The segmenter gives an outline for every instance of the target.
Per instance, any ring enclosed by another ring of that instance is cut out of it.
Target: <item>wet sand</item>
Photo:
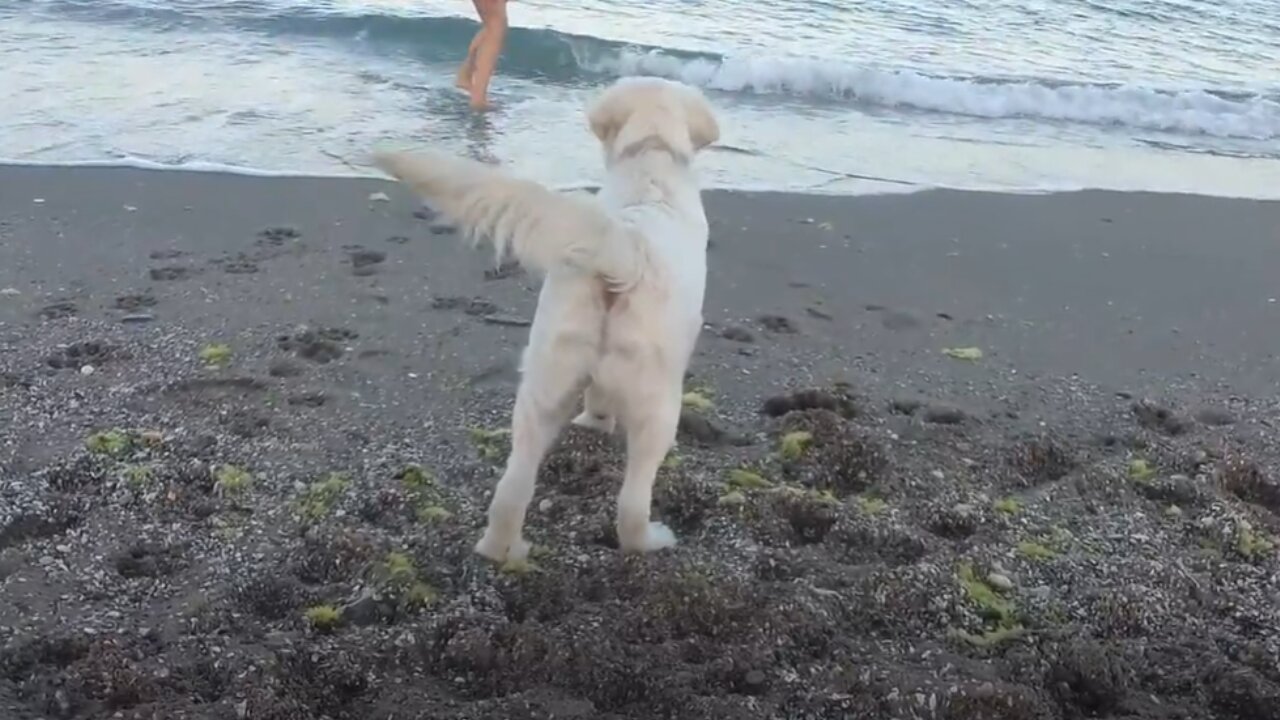
[[[533,567],[495,571],[469,554],[500,459],[516,364],[537,282],[470,249],[396,185],[377,181],[256,178],[133,170],[0,167],[0,505],[0,705],[8,717],[486,718],[491,717],[940,717],[1275,717],[1280,703],[1280,595],[1274,537],[1280,532],[1276,252],[1280,245],[1280,203],[1109,192],[1024,196],[953,192],[854,198],[707,192],[713,240],[705,332],[687,385],[710,405],[688,411],[678,456],[662,474],[655,511],[679,531],[682,546],[658,557],[622,560],[609,545],[620,444],[574,430],[548,462],[528,532],[546,550]],[[330,605],[339,615],[332,629],[305,613]],[[980,348],[978,361],[948,357],[946,348]]]

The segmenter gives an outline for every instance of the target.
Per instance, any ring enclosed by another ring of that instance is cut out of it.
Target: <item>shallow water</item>
[[[499,110],[477,118],[451,80],[475,26],[469,2],[239,0],[219,3],[130,0],[0,0],[0,82],[9,101],[0,113],[0,157],[26,163],[110,161],[309,174],[367,173],[363,155],[378,143],[430,144],[505,163],[558,186],[592,182],[599,177],[599,156],[583,122],[582,106],[599,88],[620,75],[657,74],[705,87],[722,114],[724,148],[704,158],[710,185],[836,192],[891,191],[931,185],[1025,191],[1082,187],[1187,191],[1280,198],[1280,5],[1266,0],[1054,0],[969,2],[788,0],[765,4],[728,0],[633,2],[512,2],[509,11],[513,26],[494,90]]]

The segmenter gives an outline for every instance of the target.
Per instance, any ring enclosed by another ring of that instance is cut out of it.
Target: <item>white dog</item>
[[[655,78],[619,80],[597,100],[588,112],[589,125],[603,146],[607,175],[598,196],[562,194],[473,161],[429,153],[378,153],[376,164],[405,183],[476,241],[489,236],[500,259],[509,249],[524,266],[546,273],[521,367],[522,376],[513,413],[512,450],[490,505],[487,528],[474,550],[495,561],[524,559],[530,549],[521,532],[541,461],[572,416],[581,393],[586,407],[572,422],[611,433],[619,422],[626,433],[627,463],[617,503],[617,535],[623,551],[642,552],[670,547],[677,541],[670,528],[649,519],[655,474],[675,440],[681,405],[683,377],[702,325],[708,227],[692,162],[697,151],[719,139],[718,123],[702,93],[686,85]]]

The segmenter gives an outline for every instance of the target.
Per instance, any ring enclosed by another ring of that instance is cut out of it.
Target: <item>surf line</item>
[[[920,183],[904,180],[885,177],[859,174],[825,168],[778,157],[760,151],[729,145],[717,144],[709,147],[709,150],[766,158],[792,165],[798,167],[834,176],[832,180],[827,183],[820,183],[817,187],[843,179],[854,179],[888,183],[912,187],[918,187]]]

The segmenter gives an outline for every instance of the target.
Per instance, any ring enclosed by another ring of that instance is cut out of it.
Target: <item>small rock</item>
[[[121,323],[132,324],[138,324],[150,322],[156,319],[154,315],[146,313],[136,313],[127,315],[121,318]]]
[[[371,591],[365,590],[356,600],[344,606],[341,610],[342,617],[345,622],[355,626],[369,626],[377,623],[383,618],[383,609],[381,604]]]
[[[486,315],[482,317],[483,322],[489,324],[516,327],[526,327],[531,325],[532,321],[525,318],[511,315],[499,314],[494,314],[490,315]]]
[[[544,499],[540,502],[538,507],[540,512],[547,513],[553,506],[553,502],[548,498]]]
[[[374,202],[389,202],[390,200],[389,196],[385,193],[380,191],[372,193],[368,196],[369,201]]]
[[[916,399],[893,399],[890,405],[891,409],[895,414],[908,415],[912,415],[920,409],[924,403]]]
[[[720,333],[721,337],[732,341],[744,343],[751,343],[755,342],[755,336],[747,329],[743,327],[735,325],[731,325],[724,328]]]
[[[1003,574],[996,572],[991,572],[986,579],[988,584],[992,587],[998,590],[1007,592],[1013,589],[1014,585],[1010,578]]]
[[[945,480],[945,473],[940,469],[935,469],[930,472],[931,477],[936,480],[941,481]]]
[[[750,670],[744,675],[743,680],[744,689],[750,694],[756,694],[764,691],[767,681],[767,677],[763,671],[757,670]]]
[[[350,261],[354,269],[360,269],[383,263],[387,257],[385,252],[363,249],[358,249],[349,252]]]
[[[81,367],[79,371],[83,375],[88,376],[93,374],[96,370],[95,366],[90,365],[86,365]]]
[[[8,287],[9,288],[0,289],[0,296],[16,296],[22,294],[16,288]]]
[[[963,423],[966,419],[966,415],[964,411],[954,407],[948,406],[930,406],[925,411],[923,417],[924,421],[933,424],[955,425]]]

